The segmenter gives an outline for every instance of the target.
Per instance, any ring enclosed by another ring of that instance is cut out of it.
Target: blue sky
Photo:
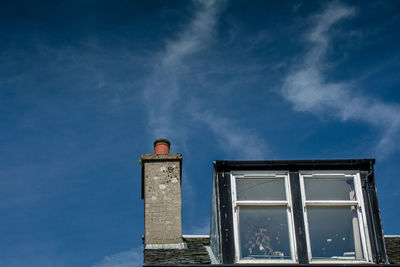
[[[400,182],[398,168],[400,161],[400,3],[395,1],[252,1],[87,1],[0,1],[0,236],[1,266],[137,266],[141,260],[141,237],[143,233],[143,202],[140,198],[140,154],[153,152],[152,142],[157,138],[164,137],[172,141],[172,153],[183,153],[183,229],[186,234],[208,234],[211,193],[212,161],[218,159],[301,159],[376,158],[376,180],[385,234],[400,234],[399,219]]]

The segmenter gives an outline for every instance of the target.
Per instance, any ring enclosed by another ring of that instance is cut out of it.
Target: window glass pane
[[[309,228],[312,257],[314,259],[345,260],[360,260],[364,258],[360,239],[360,232],[356,207],[308,207],[307,209]]]
[[[287,217],[287,211],[286,207],[245,207],[239,206],[239,227],[240,249],[241,259],[291,259],[291,254],[289,236]]]
[[[236,178],[236,182],[237,200],[286,200],[285,187],[285,182],[284,178]]]
[[[354,178],[304,178],[304,182],[307,200],[356,200],[355,196],[354,185]]]

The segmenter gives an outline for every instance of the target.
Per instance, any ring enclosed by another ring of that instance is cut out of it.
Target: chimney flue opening
[[[158,139],[154,141],[154,154],[169,154],[170,150],[170,141],[166,139]]]

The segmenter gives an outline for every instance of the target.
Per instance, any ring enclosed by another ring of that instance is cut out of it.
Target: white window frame
[[[232,200],[234,237],[235,247],[235,263],[295,263],[298,261],[297,256],[297,252],[295,234],[293,212],[289,177],[289,173],[287,171],[281,172],[257,171],[243,171],[239,172],[231,172],[231,188]],[[254,259],[248,260],[240,259],[240,245],[238,223],[239,217],[238,219],[239,214],[238,210],[240,206],[259,206],[268,207],[279,206],[283,207],[286,206],[287,213],[287,217],[291,255],[291,259]],[[236,178],[259,178],[263,179],[268,178],[283,178],[285,182],[286,201],[262,201],[258,200],[252,201],[238,201],[236,197]]]
[[[300,182],[304,219],[309,263],[314,264],[328,263],[330,264],[335,263],[339,264],[344,263],[372,263],[372,256],[368,232],[368,229],[366,217],[366,213],[364,209],[364,205],[362,187],[360,173],[356,171],[299,171],[300,178]],[[364,256],[364,260],[346,260],[312,259],[312,253],[311,248],[309,227],[308,223],[307,208],[309,206],[313,207],[318,206],[323,207],[334,206],[338,207],[357,206],[357,213],[358,217],[361,241]],[[353,178],[354,182],[354,189],[358,200],[306,200],[304,179],[309,177],[325,179],[323,178]]]

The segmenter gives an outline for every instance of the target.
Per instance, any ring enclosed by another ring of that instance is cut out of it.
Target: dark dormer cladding
[[[385,247],[374,177],[374,159],[352,159],[350,160],[304,160],[282,161],[215,161],[214,168],[210,245],[216,260],[222,264],[319,264],[377,264],[388,263]]]

